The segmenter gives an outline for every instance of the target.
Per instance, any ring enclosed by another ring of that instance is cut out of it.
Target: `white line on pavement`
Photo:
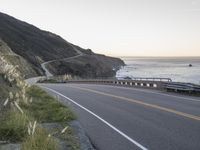
[[[73,100],[66,96],[50,88],[49,88],[42,86],[42,87],[47,89],[48,90],[53,92],[59,95],[72,102],[73,103],[86,111],[97,118],[98,119],[100,120],[114,130],[122,136],[128,140],[132,143],[139,147],[140,149],[145,150],[149,150],[143,146],[139,143],[131,138],[127,135],[115,127],[99,116],[83,106],[79,104]]]

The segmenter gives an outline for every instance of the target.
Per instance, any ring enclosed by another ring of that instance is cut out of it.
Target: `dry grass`
[[[0,90],[3,89],[1,92],[0,97],[3,101],[0,101],[0,140],[14,143],[17,142],[22,142],[22,150],[58,150],[58,145],[53,137],[48,136],[49,133],[43,128],[36,124],[36,122],[40,123],[47,122],[53,122],[66,123],[76,118],[69,108],[63,105],[54,98],[50,96],[43,90],[35,86],[29,87],[23,80],[17,70],[17,67],[10,64],[4,58],[0,56],[0,80],[1,86]]]
[[[20,149],[25,150],[56,150],[58,149],[58,145],[57,143],[52,137],[48,135],[48,133],[45,129],[38,127],[37,127],[34,135],[28,136],[24,141],[22,144],[22,148]]]

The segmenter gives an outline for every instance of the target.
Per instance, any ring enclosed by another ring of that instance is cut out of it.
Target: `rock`
[[[20,150],[21,145],[19,144],[1,144],[0,146],[0,150]]]
[[[125,80],[132,80],[132,78],[127,76],[128,77],[124,77]]]

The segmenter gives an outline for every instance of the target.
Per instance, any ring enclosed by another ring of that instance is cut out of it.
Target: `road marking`
[[[172,95],[164,93],[162,93],[151,91],[148,89],[145,90],[141,89],[136,89],[136,87],[124,87],[109,85],[105,85],[107,86],[120,89],[126,89],[130,90],[143,92],[157,94],[158,95],[162,95],[170,97],[175,97],[176,98],[183,99],[187,100],[192,101],[200,102],[200,100],[198,99],[191,98],[180,96]],[[102,85],[97,85],[100,86],[104,86]],[[90,85],[92,84],[88,84],[86,85]]]
[[[111,97],[124,100],[135,103],[149,107],[160,110],[168,112],[181,116],[195,120],[200,121],[200,116],[197,116],[182,112],[172,109],[156,105],[152,104],[151,104],[137,100],[136,100],[129,98],[118,96],[111,94],[107,93],[94,90],[86,88],[83,88],[75,86],[71,86],[71,87],[86,91],[91,92],[102,95]]]
[[[47,88],[46,89],[51,91],[59,95],[72,102],[73,103],[86,111],[97,118],[98,119],[100,120],[114,130],[122,136],[138,147],[143,150],[148,150],[147,148],[143,146],[139,143],[131,138],[127,135],[115,127],[111,124],[109,123],[105,120],[99,116],[83,106],[76,102],[70,98],[50,88],[49,88],[42,86],[43,88]]]
[[[126,87],[121,87],[121,88],[128,89],[132,90],[141,91],[143,92],[156,94],[161,95],[172,97],[179,98],[179,99],[183,99],[193,101],[200,102],[200,100],[192,98],[189,98],[181,96],[172,95],[164,93],[160,93],[152,91],[150,91],[139,89],[134,89]],[[120,87],[114,87],[116,88],[120,88]]]

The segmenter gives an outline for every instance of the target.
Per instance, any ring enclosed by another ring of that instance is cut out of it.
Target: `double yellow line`
[[[75,86],[71,86],[71,87],[82,90],[98,94],[111,97],[127,101],[131,102],[145,106],[150,107],[155,109],[160,110],[167,112],[168,112],[181,116],[191,119],[195,120],[200,121],[200,116],[197,116],[182,112],[172,109],[156,105],[152,104],[151,104],[137,100],[136,100],[129,98],[118,96],[111,94],[107,93],[94,90],[86,88],[83,88]]]

